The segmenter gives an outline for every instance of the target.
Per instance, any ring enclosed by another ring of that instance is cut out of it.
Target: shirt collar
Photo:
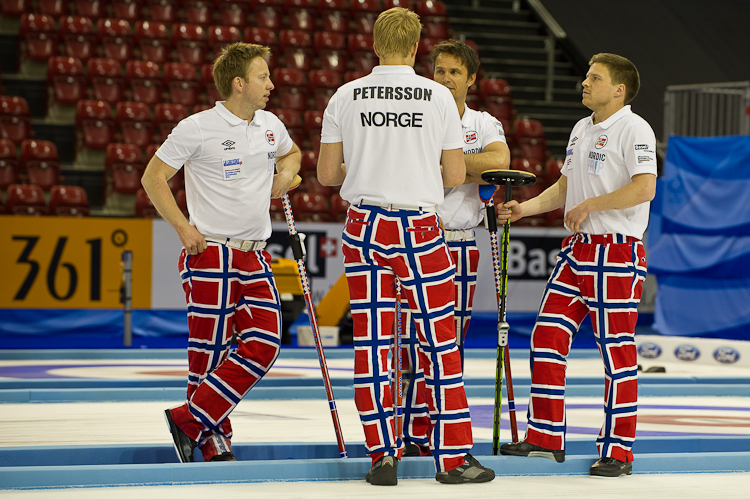
[[[461,118],[461,122],[462,126],[466,127],[470,125],[471,124],[471,120],[470,116],[473,112],[474,111],[465,104],[464,114]]]
[[[630,105],[626,105],[615,113],[605,120],[595,125],[600,127],[604,129],[607,129],[613,125],[617,121],[624,116],[632,113],[631,107]],[[593,118],[594,114],[592,114],[589,118],[591,124],[593,124]]]
[[[409,74],[413,75],[416,74],[413,67],[408,66],[404,65],[380,65],[373,68],[372,74]]]
[[[225,107],[225,101],[217,101],[214,108],[220,116],[226,120],[231,126],[236,126],[244,124],[247,125],[247,121],[235,115]],[[265,123],[263,113],[258,111],[255,111],[251,125],[260,127]]]

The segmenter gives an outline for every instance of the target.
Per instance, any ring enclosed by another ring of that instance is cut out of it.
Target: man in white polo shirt
[[[565,455],[565,367],[573,337],[587,314],[591,317],[605,372],[605,422],[596,441],[600,458],[590,469],[590,475],[614,477],[632,474],[632,445],[636,434],[637,379],[637,356],[634,337],[638,306],[646,273],[646,261],[642,239],[648,221],[649,205],[655,193],[657,167],[655,135],[648,123],[633,112],[628,104],[637,94],[640,84],[638,72],[632,62],[618,55],[603,53],[593,56],[583,88],[582,102],[594,113],[576,124],[571,133],[561,177],[555,184],[535,198],[520,204],[513,200],[498,209],[499,220],[515,220],[565,206],[565,226],[575,234],[565,239],[546,289],[531,340],[532,385],[529,404],[527,433],[524,441],[500,446],[501,454],[546,457],[562,463]]]
[[[204,460],[235,460],[230,443],[232,432],[228,416],[237,404],[271,367],[278,355],[281,330],[280,300],[270,265],[271,256],[263,250],[272,230],[269,212],[271,197],[280,197],[287,191],[300,167],[301,154],[278,117],[263,110],[273,88],[267,62],[271,50],[259,45],[236,43],[226,47],[215,63],[213,73],[217,88],[226,101],[217,102],[214,108],[190,116],[177,125],[148,165],[142,183],[158,211],[175,229],[183,245],[178,264],[187,300],[189,333],[188,354],[189,371],[186,403],[165,412],[180,462],[193,461],[193,448],[200,447]],[[166,183],[184,164],[189,223],[181,213]],[[239,348],[228,355],[233,332],[237,337]]]
[[[449,89],[455,101],[461,119],[464,157],[466,166],[466,179],[463,185],[444,190],[445,200],[437,209],[443,224],[445,236],[456,269],[455,282],[455,333],[463,364],[464,352],[463,343],[470,321],[479,261],[479,251],[475,242],[474,228],[483,221],[484,204],[479,196],[478,184],[486,182],[481,180],[481,174],[484,170],[509,168],[510,152],[507,145],[502,124],[490,114],[470,109],[466,104],[467,91],[475,82],[479,64],[479,57],[475,50],[461,41],[451,39],[442,42],[433,49],[431,56],[434,67],[434,80]],[[412,324],[406,315],[403,346],[408,349],[408,371],[405,367],[404,439],[406,446],[404,452],[405,456],[429,455],[428,442],[430,427],[430,418],[424,393],[424,377],[418,353],[419,343],[411,334]],[[409,310],[405,305],[402,310]]]
[[[381,61],[371,74],[340,87],[325,109],[317,175],[323,185],[342,185],[340,195],[350,203],[342,243],[354,328],[355,366],[355,400],[364,430],[367,450],[373,465],[365,479],[375,485],[395,485],[403,444],[395,429],[388,357],[395,315],[395,278],[399,279],[412,313],[424,356],[426,386],[433,427],[430,443],[439,483],[485,482],[494,479],[494,471],[483,467],[468,452],[472,445],[471,421],[463,384],[460,355],[456,343],[453,314],[454,290],[454,267],[442,233],[436,207],[443,201],[443,188],[461,185],[465,178],[460,121],[454,101],[445,86],[416,75],[413,69],[421,28],[418,16],[402,7],[382,12],[374,24],[374,49]]]

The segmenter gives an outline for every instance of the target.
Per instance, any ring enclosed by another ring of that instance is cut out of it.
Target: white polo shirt
[[[566,152],[566,159],[561,172],[567,177],[566,211],[586,199],[610,193],[628,184],[633,176],[639,174],[657,174],[656,141],[653,130],[645,120],[632,112],[628,104],[600,124],[593,125],[593,115],[580,120],[573,128]],[[627,209],[591,212],[581,226],[580,232],[591,234],[619,233],[642,239],[648,223],[650,202],[645,202]]]
[[[185,166],[185,188],[190,221],[201,234],[250,240],[264,240],[271,236],[270,200],[276,156],[283,156],[291,150],[293,143],[284,125],[273,113],[257,110],[250,124],[224,108],[224,102],[217,102],[214,108],[192,115],[179,122],[155,154],[164,162],[175,169]]]
[[[482,221],[484,216],[484,204],[479,196],[478,184],[472,183],[444,190],[444,203],[438,207],[438,212],[443,222],[445,229],[452,230],[472,229]],[[484,148],[493,142],[501,142],[507,144],[503,127],[499,121],[487,112],[476,111],[466,107],[461,121],[463,136],[463,154],[475,154],[483,152]]]
[[[340,191],[341,198],[355,204],[364,199],[379,203],[391,203],[412,206],[440,205],[443,200],[443,186],[440,165],[442,151],[461,148],[463,144],[460,121],[455,101],[447,88],[429,79],[416,75],[412,67],[402,66],[376,66],[371,74],[343,85],[332,97],[324,113],[321,143],[342,143],[347,173]]]

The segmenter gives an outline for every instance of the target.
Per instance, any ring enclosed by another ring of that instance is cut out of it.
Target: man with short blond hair
[[[363,426],[367,451],[373,464],[365,479],[373,485],[397,485],[397,466],[402,453],[402,441],[395,428],[388,357],[395,316],[396,278],[412,312],[424,358],[427,397],[432,425],[430,446],[436,469],[436,480],[442,483],[486,482],[495,478],[493,470],[483,467],[468,452],[473,445],[470,415],[463,384],[460,355],[455,340],[453,312],[453,291],[454,268],[440,225],[436,207],[443,202],[443,188],[461,185],[465,178],[460,119],[453,98],[444,86],[416,75],[413,69],[421,27],[417,14],[396,7],[380,14],[374,26],[374,50],[381,62],[371,74],[343,85],[332,97],[324,113],[317,177],[323,185],[341,185],[341,195],[350,205],[342,239],[342,251],[349,290],[354,331],[355,365],[355,400]]]
[[[281,329],[280,298],[270,266],[271,255],[265,251],[265,240],[271,235],[270,198],[285,195],[300,167],[301,154],[278,117],[263,110],[273,88],[266,59],[270,53],[268,47],[237,42],[224,48],[214,65],[215,83],[225,101],[216,102],[215,107],[188,117],[178,124],[150,161],[142,180],[143,186],[160,214],[174,227],[183,246],[178,263],[188,308],[188,385],[186,403],[164,411],[180,462],[193,462],[193,449],[199,447],[205,461],[236,460],[230,448],[232,432],[229,415],[243,397],[271,368],[279,352]],[[181,214],[166,182],[184,165],[185,183],[189,221]],[[233,334],[237,337],[238,349],[228,354]]]
[[[540,195],[522,203],[512,201],[498,207],[498,219],[512,221],[565,206],[565,226],[574,234],[564,240],[553,271],[548,281],[531,339],[532,378],[528,414],[528,426],[524,442],[502,444],[500,451],[506,455],[547,457],[561,463],[565,458],[565,369],[572,340],[586,316],[591,316],[595,336],[604,365],[605,383],[605,420],[596,442],[600,458],[590,469],[590,475],[612,477],[632,474],[633,446],[636,434],[638,375],[634,334],[643,281],[646,277],[646,258],[642,238],[648,223],[649,205],[655,193],[657,167],[655,135],[649,124],[627,105],[637,94],[640,84],[636,66],[622,56],[604,53],[593,56],[583,86],[582,103],[594,113],[579,121],[572,130],[560,179]]]

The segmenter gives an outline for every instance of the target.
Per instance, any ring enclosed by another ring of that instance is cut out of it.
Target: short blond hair
[[[600,53],[593,56],[589,62],[590,66],[596,63],[605,65],[608,69],[612,84],[617,85],[624,84],[626,91],[624,102],[626,104],[630,103],[638,94],[640,87],[640,80],[639,73],[635,65],[631,61],[624,57],[610,53]]]
[[[395,7],[381,13],[375,22],[373,36],[375,46],[381,56],[395,56],[408,57],[414,45],[419,41],[422,25],[417,14],[404,8]]]
[[[222,98],[226,100],[232,95],[234,78],[239,77],[244,80],[247,76],[250,66],[255,58],[260,57],[268,61],[270,54],[270,48],[265,46],[241,42],[237,42],[224,47],[214,63],[213,70],[213,76],[216,87]]]

